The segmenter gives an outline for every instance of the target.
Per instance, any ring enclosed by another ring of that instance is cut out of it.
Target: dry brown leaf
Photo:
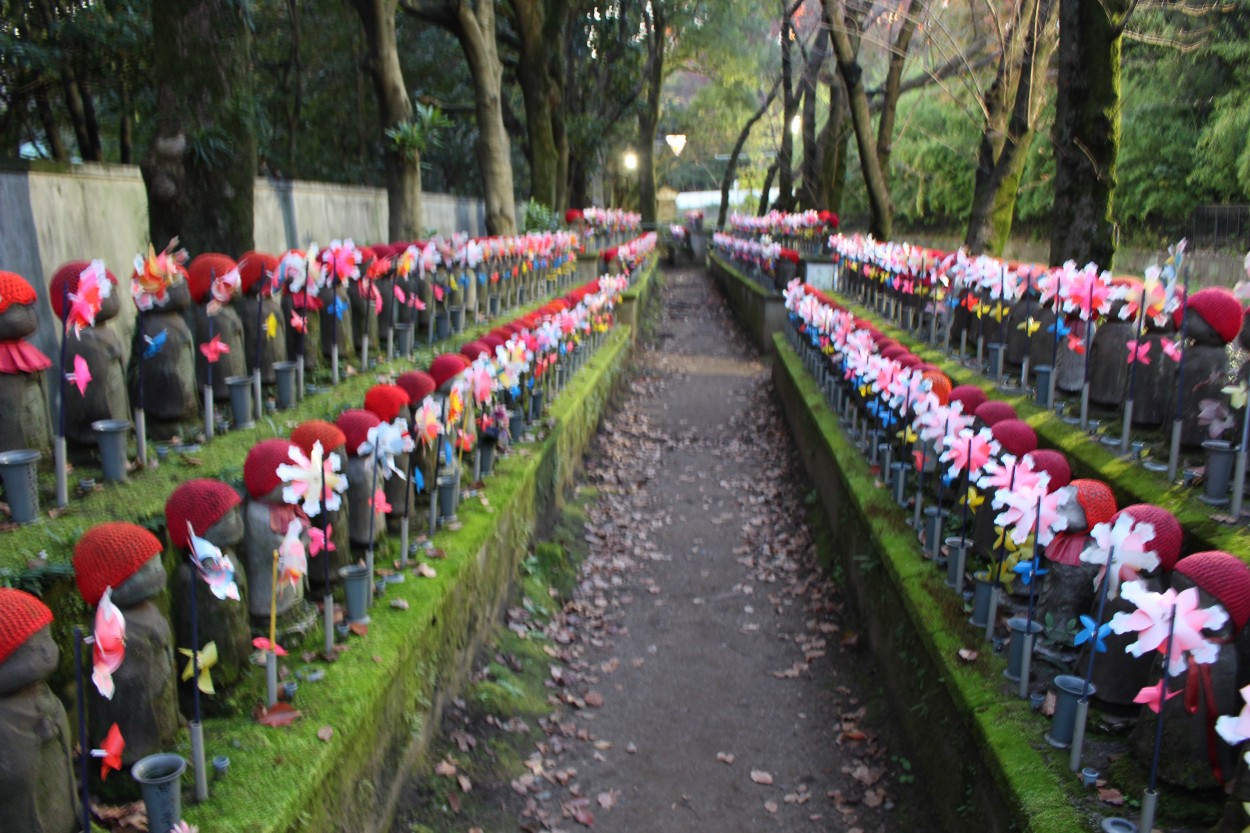
[[[731,766],[734,761],[735,757],[732,753],[718,752],[716,756],[717,760]]]
[[[611,809],[615,806],[620,795],[616,790],[598,793],[596,801],[602,809]]]
[[[764,803],[764,809],[771,814],[775,814],[778,810],[778,806],[776,802],[771,800],[769,800]]]
[[[750,776],[752,781],[758,784],[765,785],[772,785],[774,782],[773,776],[769,772],[758,770],[751,770]]]
[[[958,650],[957,655],[959,659],[965,662],[972,662],[976,660],[979,655],[977,651],[969,648],[962,648]]]
[[[472,782],[468,777],[460,773],[456,778],[458,786],[462,792],[467,793],[472,790]]]
[[[298,710],[288,704],[279,702],[269,709],[259,705],[254,713],[255,720],[262,725],[273,727],[280,727],[287,726],[299,719],[303,715]]]
[[[435,765],[435,774],[440,776],[449,777],[455,776],[458,771],[456,764],[445,757]]]
[[[437,573],[434,568],[423,562],[418,564],[414,571],[417,575],[427,578],[433,578],[437,576]]]
[[[596,691],[591,690],[583,697],[587,705],[598,709],[604,705],[604,700],[603,695]]]
[[[865,792],[863,800],[865,806],[872,808],[880,807],[884,802],[885,798],[885,791],[882,789],[873,789]]]
[[[1105,787],[1100,787],[1098,790],[1098,796],[1101,801],[1112,806],[1122,806],[1124,803],[1124,797],[1121,791],[1115,788]]]

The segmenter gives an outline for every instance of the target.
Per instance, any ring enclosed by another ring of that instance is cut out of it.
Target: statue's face
[[[216,546],[225,549],[232,549],[243,540],[245,533],[244,523],[239,506],[234,506],[204,533],[205,539]]]
[[[117,606],[124,609],[141,603],[155,597],[165,589],[167,576],[158,553],[150,559],[137,571],[113,590],[112,599]]]
[[[59,651],[52,637],[49,625],[34,634],[14,651],[0,666],[0,696],[14,692],[50,676],[56,669],[59,658]]]
[[[1088,523],[1085,512],[1078,499],[1076,487],[1066,486],[1059,490],[1063,494],[1057,508],[1058,515],[1067,521],[1066,532],[1081,532],[1088,529]]]

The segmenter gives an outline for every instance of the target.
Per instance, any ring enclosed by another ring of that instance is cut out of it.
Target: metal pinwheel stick
[[[188,527],[192,561],[189,588],[190,636],[191,640],[190,648],[192,672],[193,718],[190,724],[190,731],[195,784],[195,797],[197,802],[205,802],[208,797],[208,790],[201,709],[199,679],[200,675],[197,600],[196,585],[200,570],[199,556],[196,550],[194,531],[188,522]]]
[[[1133,344],[1133,349],[1130,353],[1129,384],[1128,395],[1125,401],[1119,451],[1121,455],[1127,454],[1130,448],[1136,386],[1136,379],[1138,366],[1141,362],[1139,352],[1142,341],[1147,301],[1144,286],[1141,293],[1137,311],[1135,340]]]
[[[1171,609],[1162,678],[1160,682],[1155,737],[1147,786],[1143,794],[1138,829],[1149,831],[1153,829],[1158,797],[1158,792],[1156,786],[1159,761],[1162,742],[1165,713],[1165,706],[1168,696],[1168,669],[1174,645],[1176,614],[1176,604]]]
[[[1001,588],[1003,565],[1005,560],[1008,532],[1003,526],[1000,540],[998,544],[992,578],[993,589],[990,595],[985,635],[987,640],[992,640],[995,632]],[[1015,485],[1017,472],[1022,463],[1022,459],[1017,461],[1012,465],[1011,474],[1009,479],[1008,492],[1013,492]]]
[[[148,459],[147,448],[146,421],[144,403],[144,366],[146,359],[146,350],[141,349],[137,361],[138,388],[137,393],[137,403],[134,412],[138,462],[141,468],[146,468]],[[140,307],[137,311],[136,331],[139,335],[140,346],[141,346],[144,332],[144,310]]]
[[[205,353],[206,365],[206,384],[204,388],[204,409],[205,437],[209,440],[213,439],[215,426],[213,388],[213,358]],[[213,343],[215,316],[207,315],[208,344]]]
[[[330,532],[328,522],[328,510],[326,503],[328,496],[325,474],[325,458],[323,455],[320,472],[320,514],[319,521],[322,538],[322,562],[324,595],[323,600],[323,609],[324,649],[327,660],[334,656],[335,640],[335,606],[332,590],[331,577]]]
[[[1099,587],[1099,600],[1091,636],[1090,654],[1082,686],[1081,696],[1078,700],[1069,763],[1069,770],[1075,772],[1080,770],[1080,765],[1089,706],[1089,698],[1096,655],[1099,651],[1102,625],[1112,572],[1115,567],[1116,550],[1113,545],[1108,552],[1106,569]]]
[[[73,630],[77,722],[79,743],[82,750],[80,757],[80,773],[81,807],[83,827],[83,833],[88,833],[92,830],[90,789],[89,784],[89,766],[91,757],[87,751],[90,744],[88,740],[83,667],[83,646],[86,640],[82,628],[76,625]]]
[[[1170,442],[1167,478],[1170,483],[1176,480],[1182,434],[1185,360],[1187,355],[1186,345],[1189,310],[1188,304],[1190,269],[1186,262],[1184,269],[1181,315],[1181,324],[1177,339],[1180,352],[1178,361],[1177,380],[1175,399],[1176,404]]]
[[[255,333],[256,346],[255,351],[253,377],[253,412],[255,420],[259,420],[263,417],[262,362],[262,348],[264,335],[262,317],[264,307],[263,298],[265,285],[272,279],[268,270],[262,270],[262,285],[257,294],[257,311]]]
[[[60,378],[59,382],[60,404],[58,419],[58,432],[54,442],[54,450],[56,485],[56,500],[58,508],[68,506],[68,475],[66,437],[66,414],[67,410],[66,399],[67,392],[69,311],[69,281],[65,281],[62,293],[62,308],[65,312],[63,319],[60,358]]]
[[[1089,304],[1084,334],[1085,348],[1083,378],[1080,405],[1080,426],[1083,431],[1088,428],[1088,416],[1090,400],[1090,363],[1095,314],[1094,303],[1095,278],[1091,273],[1090,277]]]

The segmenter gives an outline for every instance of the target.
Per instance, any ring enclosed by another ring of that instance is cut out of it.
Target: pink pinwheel
[[[377,489],[373,497],[368,504],[377,511],[383,514],[390,514],[393,508],[387,499],[384,490]]]
[[[111,295],[112,284],[108,277],[103,261],[95,260],[79,274],[76,291],[68,294],[69,306],[66,322],[74,328],[76,336],[80,337],[82,328],[94,326],[96,316],[102,308],[103,301]]]
[[[1012,541],[1018,546],[1023,545],[1033,532],[1037,516],[1038,505],[1047,495],[1050,474],[1042,472],[1037,474],[1031,484],[1011,490],[999,490],[991,504],[996,508],[1004,507],[1004,511],[995,517],[995,523],[1005,529],[1010,528]],[[1021,465],[1020,471],[1026,467]]]
[[[1114,561],[1114,568],[1109,578],[1108,591],[1109,598],[1116,598],[1121,580],[1136,580],[1142,571],[1153,571],[1160,564],[1157,552],[1145,548],[1154,540],[1155,531],[1152,524],[1136,521],[1129,513],[1120,513],[1115,519],[1114,524],[1105,522],[1097,525],[1090,531],[1092,542],[1080,555],[1081,561],[1102,566],[1094,580],[1095,589],[1099,586],[1107,569],[1109,558]]]
[[[74,357],[74,368],[73,372],[65,374],[68,381],[74,382],[81,395],[85,397],[85,390],[93,378],[90,372],[89,366],[85,358],[81,354]]]
[[[490,400],[495,380],[491,375],[489,362],[480,362],[473,365],[469,372],[469,380],[474,400],[480,407]]]
[[[308,553],[311,557],[315,557],[323,550],[329,552],[333,552],[337,549],[332,537],[333,532],[332,528],[332,524],[328,524],[324,532],[319,528],[313,527],[308,530],[310,541],[308,549]]]
[[[289,322],[291,327],[297,332],[304,333],[307,331],[307,321],[306,317],[302,316],[297,312],[293,311]]]
[[[1168,358],[1179,363],[1181,356],[1181,348],[1179,339],[1167,339],[1165,338],[1160,340],[1160,345],[1163,352]]]
[[[326,266],[329,279],[344,282],[350,279],[354,280],[360,278],[360,272],[359,265],[363,255],[350,238],[343,241],[333,240],[328,247],[321,252],[321,261]]]
[[[1129,340],[1127,344],[1128,353],[1126,362],[1130,364],[1136,361],[1147,365],[1151,364],[1149,356],[1152,344],[1150,341],[1143,341],[1139,344],[1137,340]]]
[[[185,250],[174,251],[178,241],[175,236],[159,255],[150,243],[146,258],[137,254],[134,259],[135,270],[131,282],[131,293],[136,306],[141,310],[147,311],[166,304],[168,300],[168,288],[176,283],[180,278],[179,266],[187,257]]]
[[[977,484],[982,490],[995,489],[1003,492],[1018,490],[1023,493],[1034,489],[1044,473],[1034,471],[1031,459],[1026,458],[1022,461],[1009,454],[1005,454],[1000,458],[987,461],[980,479]],[[993,505],[997,508],[1000,504],[997,498]]]
[[[1112,289],[1110,274],[1106,272],[1100,272],[1094,264],[1090,264],[1072,275],[1066,288],[1068,293],[1064,300],[1063,308],[1065,312],[1077,312],[1082,320],[1089,321],[1106,314],[1110,310]]]
[[[236,267],[221,275],[214,275],[210,285],[210,291],[212,298],[207,306],[207,314],[214,317],[224,305],[228,304],[241,287],[241,277],[237,267]]]
[[[220,600],[240,600],[240,593],[234,578],[235,568],[229,557],[223,554],[219,548],[205,539],[196,536],[189,520],[187,524],[192,558],[199,573],[208,585],[214,596]]]
[[[974,435],[969,428],[961,431],[957,438],[950,442],[940,458],[942,462],[950,463],[949,476],[952,480],[964,471],[968,471],[970,476],[974,477],[979,474],[990,458],[998,452],[999,445],[988,428],[984,428]]]
[[[122,757],[125,747],[125,741],[118,725],[113,723],[102,744],[102,748],[91,750],[91,757],[102,758],[100,780],[106,780],[110,770],[120,771],[122,767]]]
[[[1086,350],[1083,338],[1074,332],[1069,332],[1067,346],[1070,352],[1080,355],[1084,354]]]
[[[1186,653],[1198,664],[1211,664],[1218,658],[1219,644],[1203,636],[1203,629],[1217,630],[1224,626],[1228,617],[1224,609],[1218,605],[1202,609],[1198,608],[1200,597],[1196,586],[1178,592],[1173,588],[1161,593],[1149,591],[1143,581],[1130,581],[1123,586],[1123,598],[1138,607],[1133,613],[1119,612],[1110,621],[1112,629],[1117,634],[1137,632],[1137,641],[1126,646],[1126,651],[1138,657],[1155,650],[1166,652],[1170,628],[1172,632],[1172,651],[1167,660],[1168,675],[1177,676],[1187,669]]]
[[[120,667],[125,655],[125,640],[126,622],[121,612],[112,601],[111,596],[112,587],[107,587],[97,607],[93,631],[93,669],[92,679],[100,694],[111,701],[115,690],[112,674]]]
[[[431,397],[427,397],[415,413],[414,429],[418,438],[427,448],[433,446],[443,429],[440,419],[440,409]]]
[[[341,504],[341,495],[348,487],[347,478],[340,473],[340,461],[337,454],[332,453],[325,457],[321,443],[317,440],[309,457],[295,444],[289,446],[288,454],[293,464],[280,464],[275,471],[278,477],[287,484],[283,492],[283,500],[289,504],[298,504],[302,502],[305,513],[311,517],[320,513],[322,492],[327,492],[325,503],[327,511],[336,511]]]
[[[296,586],[307,571],[307,561],[305,549],[301,536],[304,528],[303,523],[299,518],[294,518],[289,522],[287,530],[283,540],[278,547],[279,555],[279,581],[290,581],[292,586]]]
[[[215,363],[219,360],[221,355],[230,352],[230,347],[222,341],[219,335],[215,335],[208,343],[200,345],[200,350],[209,363]]]
[[[261,651],[271,652],[277,656],[287,656],[287,651],[275,642],[271,642],[267,637],[255,637],[252,641],[252,646]]]
[[[1145,705],[1158,715],[1160,711],[1160,701],[1163,697],[1163,678],[1156,685],[1143,687],[1134,698],[1133,702]],[[1181,693],[1180,689],[1168,691],[1166,699],[1170,700]]]
[[[1197,421],[1199,425],[1208,427],[1209,436],[1213,439],[1220,437],[1223,433],[1235,425],[1235,419],[1222,401],[1211,399],[1201,399],[1199,403],[1199,410]]]
[[[1237,716],[1227,715],[1220,716],[1216,721],[1216,730],[1223,739],[1230,745],[1236,745],[1250,738],[1250,685],[1240,689],[1240,694],[1245,704]]]

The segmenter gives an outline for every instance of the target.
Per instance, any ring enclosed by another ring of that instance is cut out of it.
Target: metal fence
[[[1197,248],[1222,249],[1233,249],[1243,252],[1250,248],[1250,205],[1205,205],[1196,207],[1191,215],[1189,239],[1190,245]]]

